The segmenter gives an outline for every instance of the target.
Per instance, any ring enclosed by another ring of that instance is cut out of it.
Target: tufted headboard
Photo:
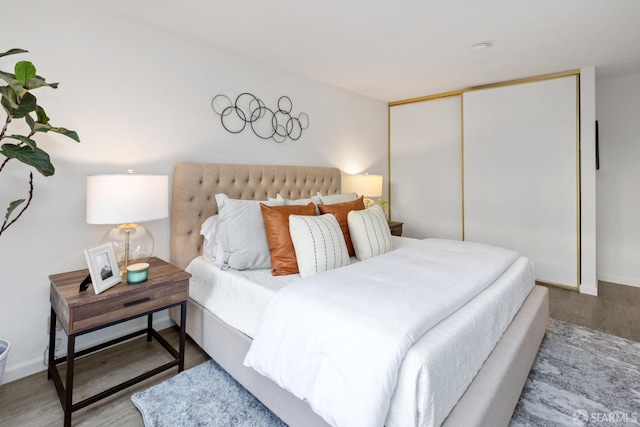
[[[201,224],[209,217],[217,213],[218,209],[214,196],[218,193],[226,193],[230,198],[252,200],[265,200],[276,197],[278,192],[285,199],[307,198],[319,192],[325,195],[339,193],[341,189],[341,173],[339,169],[330,167],[256,165],[196,163],[177,163],[174,169],[173,182],[171,229],[171,262],[183,270],[190,261],[202,253],[203,238],[200,234]]]

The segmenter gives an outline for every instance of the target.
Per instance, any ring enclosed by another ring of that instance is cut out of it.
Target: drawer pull
[[[125,307],[128,307],[136,305],[149,301],[150,299],[149,297],[145,297],[138,300],[136,300],[125,303],[124,304]]]

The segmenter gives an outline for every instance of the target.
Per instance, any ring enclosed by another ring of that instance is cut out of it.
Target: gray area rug
[[[130,398],[142,414],[145,427],[187,427],[198,426],[243,427],[256,427],[260,426],[287,427],[284,423],[271,412],[215,362],[211,360],[185,371],[172,378],[141,392],[134,393]]]
[[[509,426],[626,426],[640,424],[640,343],[568,323],[552,319]]]
[[[640,424],[640,343],[552,319],[511,421],[510,427],[531,426],[625,426]],[[146,427],[227,426],[231,427],[286,426],[281,421],[213,361],[208,361],[149,389],[132,395],[131,399],[142,414]]]

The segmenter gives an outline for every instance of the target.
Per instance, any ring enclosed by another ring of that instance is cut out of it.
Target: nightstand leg
[[[151,342],[152,341],[152,337],[153,317],[153,313],[152,313],[148,315],[147,328],[147,342]]]
[[[186,316],[187,302],[183,301],[181,304],[181,312],[180,329],[180,333],[179,356],[180,358],[179,363],[179,372],[184,370],[185,347],[186,329]]]
[[[71,419],[73,402],[73,381],[74,369],[75,347],[75,335],[69,335],[68,339],[67,357],[66,370],[65,402],[64,407],[64,426],[69,427],[71,424]]]
[[[55,346],[56,324],[57,320],[55,311],[52,306],[50,317],[49,333],[50,337],[49,337],[48,360],[47,378],[49,381],[52,377],[51,373],[51,369],[55,356]]]

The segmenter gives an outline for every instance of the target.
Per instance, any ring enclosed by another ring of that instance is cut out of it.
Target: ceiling
[[[284,0],[191,0],[187,2],[171,0],[83,0],[89,3],[138,19],[272,65],[373,98],[389,102],[492,83],[592,66],[596,66],[596,77],[640,73],[640,0]],[[490,42],[491,48],[479,52],[472,51],[471,46],[481,42]]]

